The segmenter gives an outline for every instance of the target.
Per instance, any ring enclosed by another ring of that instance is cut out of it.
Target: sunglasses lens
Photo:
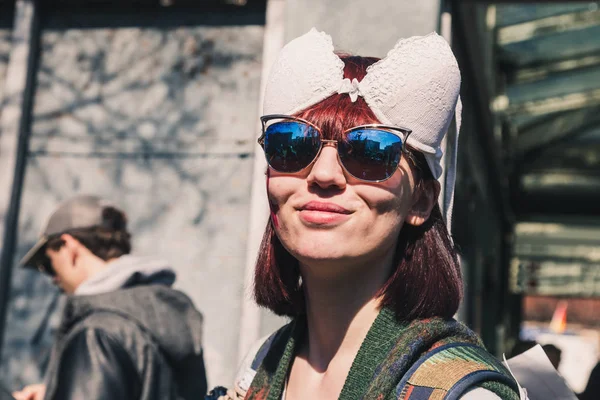
[[[285,120],[280,120],[271,123],[265,128],[264,149],[268,164],[277,171],[290,173],[300,171],[308,166],[315,158],[318,153],[321,143],[318,131],[313,127],[302,122]]]
[[[349,132],[344,140],[339,142],[338,149],[340,158],[342,163],[348,172],[356,178],[368,181],[378,181],[386,179],[393,175],[397,168],[401,158],[403,141],[398,135],[381,129],[369,128],[361,128]]]

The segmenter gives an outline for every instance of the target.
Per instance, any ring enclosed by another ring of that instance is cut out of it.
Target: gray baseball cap
[[[44,228],[37,243],[27,253],[20,261],[20,265],[26,267],[39,268],[40,259],[44,256],[45,248],[49,238],[74,229],[90,228],[103,225],[103,212],[106,207],[116,207],[108,201],[97,196],[85,195],[81,195],[69,199],[63,202],[54,210]]]

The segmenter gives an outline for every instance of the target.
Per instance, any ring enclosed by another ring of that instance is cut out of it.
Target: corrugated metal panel
[[[594,225],[594,220],[582,221],[559,220],[552,222],[525,222],[517,224],[515,232],[514,258],[512,262],[512,288],[514,292],[538,295],[571,296],[583,297],[594,296],[600,296],[600,226],[597,220]]]
[[[507,26],[543,18],[581,11],[589,10],[596,3],[592,2],[580,2],[573,4],[564,3],[552,4],[542,4],[531,2],[532,3],[510,4],[503,4],[497,5],[497,13],[496,22],[498,27]]]
[[[597,2],[565,3],[496,5],[498,71],[501,94],[492,102],[497,115],[505,121],[510,138],[508,159],[515,174],[513,181],[515,194],[513,204],[519,213],[597,213],[598,189],[600,182],[600,136],[596,133],[600,122],[598,115],[600,104],[600,10]]]

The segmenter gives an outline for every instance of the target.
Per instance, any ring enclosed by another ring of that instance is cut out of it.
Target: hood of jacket
[[[170,286],[174,283],[176,276],[175,272],[164,260],[148,257],[141,257],[129,255],[124,255],[108,263],[107,267],[94,275],[82,283],[75,291],[75,295],[94,295],[113,291],[118,289],[140,285],[149,284],[159,284]]]

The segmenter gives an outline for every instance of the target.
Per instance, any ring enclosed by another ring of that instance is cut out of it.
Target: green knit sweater
[[[410,381],[409,385],[398,386],[402,380],[406,381],[412,372],[411,368],[421,356],[437,348],[451,344],[465,344],[468,351],[461,353],[461,362],[451,360],[441,368],[433,368],[423,373],[424,368],[419,369],[421,377],[426,376],[425,382],[435,382],[430,386],[442,387],[449,370],[455,375],[457,370],[465,365],[485,365],[488,369],[501,373],[505,379],[503,384],[494,379],[478,383],[477,386],[486,388],[506,400],[518,400],[519,396],[514,388],[516,384],[507,385],[506,381],[515,382],[499,361],[485,351],[478,337],[464,325],[454,320],[445,320],[438,318],[401,322],[396,319],[392,311],[384,308],[378,316],[369,331],[356,356],[339,397],[340,400],[398,400],[408,400],[418,397],[410,394],[415,385],[419,384],[420,380]],[[303,318],[297,318],[273,335],[258,353],[260,363],[257,367],[255,376],[245,398],[247,400],[280,400],[295,353],[297,345],[305,335],[307,321]],[[442,365],[429,362],[428,365]]]

